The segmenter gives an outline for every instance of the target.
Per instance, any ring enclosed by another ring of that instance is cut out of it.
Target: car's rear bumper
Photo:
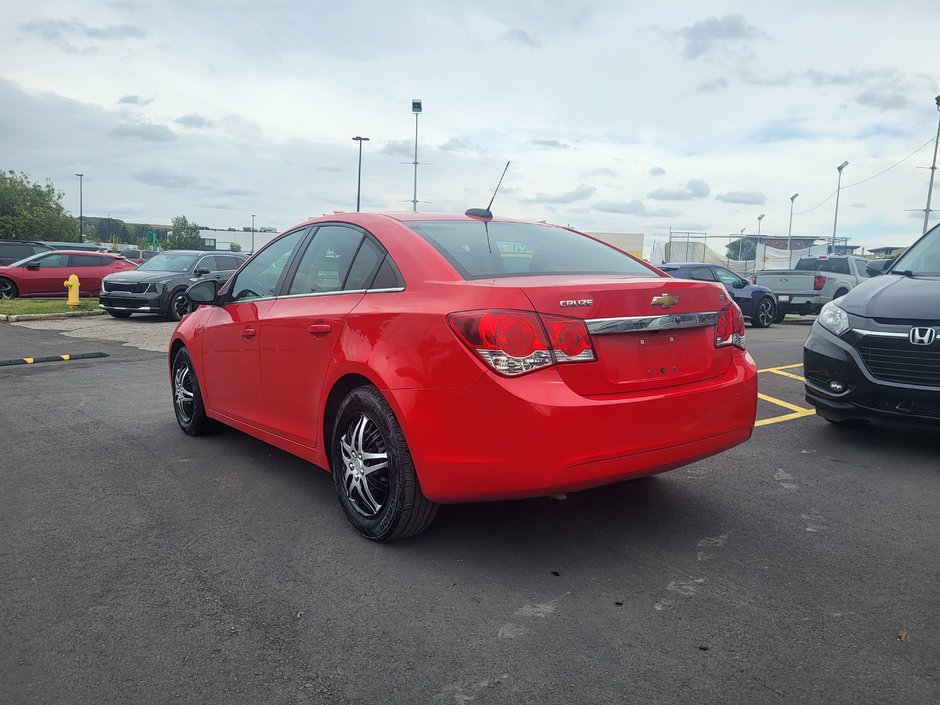
[[[804,344],[803,354],[806,401],[817,409],[819,415],[836,422],[858,419],[905,425],[940,426],[940,389],[880,382],[870,375],[856,350],[845,341],[823,329],[818,324],[813,327]],[[835,393],[827,387],[832,380],[846,385],[843,392]]]
[[[514,379],[503,379],[487,373],[474,387],[424,390],[392,390],[388,392],[408,423],[405,431],[425,495],[438,503],[530,497],[578,490],[666,471],[709,456],[748,440],[754,426],[757,397],[756,369],[749,355],[740,354],[723,376],[696,383],[635,394],[587,398],[574,394],[551,369]]]

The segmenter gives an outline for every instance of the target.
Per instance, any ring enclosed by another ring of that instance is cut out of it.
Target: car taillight
[[[460,339],[493,369],[501,374],[515,376],[559,363],[590,361],[595,359],[586,325],[583,320],[551,315],[540,316],[534,312],[510,310],[489,310],[455,313],[448,317],[449,323]]]
[[[823,289],[827,281],[827,277],[820,275],[816,275],[814,279],[814,290],[818,291]]]
[[[738,306],[733,302],[718,312],[715,346],[720,347],[731,345],[744,350],[746,346],[745,326],[742,312]]]

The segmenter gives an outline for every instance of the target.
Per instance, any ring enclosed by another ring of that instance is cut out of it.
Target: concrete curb
[[[81,311],[54,313],[36,314],[20,314],[0,315],[0,322],[19,322],[43,320],[54,320],[79,317],[105,315],[105,310],[94,310],[92,311]]]

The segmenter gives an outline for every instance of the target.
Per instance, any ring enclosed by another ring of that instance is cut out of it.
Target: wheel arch
[[[359,386],[378,386],[373,381],[361,373],[352,372],[343,375],[334,382],[324,404],[322,418],[323,448],[328,464],[331,464],[331,449],[333,428],[336,414],[341,403],[348,393]],[[387,399],[387,395],[383,394]]]

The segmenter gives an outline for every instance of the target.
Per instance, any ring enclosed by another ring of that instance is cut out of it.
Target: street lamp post
[[[414,156],[414,180],[413,203],[413,211],[417,212],[417,178],[418,156],[418,117],[422,110],[422,101],[419,99],[412,99],[412,111],[415,116],[415,133]]]
[[[790,197],[791,204],[789,220],[787,244],[788,254],[788,268],[792,269],[792,246],[791,241],[794,201],[799,195],[797,192]]]
[[[251,215],[252,220],[251,231],[251,253],[254,254],[255,244],[255,222],[256,214]]]
[[[835,209],[833,232],[831,245],[829,251],[831,255],[834,252],[835,248],[838,213],[840,192],[841,188],[841,180],[843,169],[848,165],[848,161],[845,161],[837,167],[838,173],[838,179]]]
[[[357,192],[356,211],[359,212],[360,210],[361,176],[362,154],[362,143],[365,141],[369,141],[369,137],[354,136],[356,137],[351,138],[359,143],[358,167],[357,178]]]
[[[762,221],[765,216],[766,215],[762,213],[757,216],[758,226],[757,237],[755,241],[755,250],[754,254],[755,264],[755,272],[756,270],[757,251],[760,244],[761,236],[761,227]],[[745,257],[745,265],[744,269],[745,279],[747,276],[747,260]]]
[[[927,233],[930,208],[931,198],[936,167],[938,143],[940,145],[940,120],[938,120],[938,125],[937,136],[935,139],[935,148],[933,158],[932,166],[930,167],[931,173],[929,181],[923,228],[923,233]],[[940,111],[940,94],[935,99],[938,111]]]
[[[80,181],[80,219],[79,217],[80,225],[80,242],[84,242],[83,227],[83,179],[84,173],[76,173],[75,175],[79,177]]]

